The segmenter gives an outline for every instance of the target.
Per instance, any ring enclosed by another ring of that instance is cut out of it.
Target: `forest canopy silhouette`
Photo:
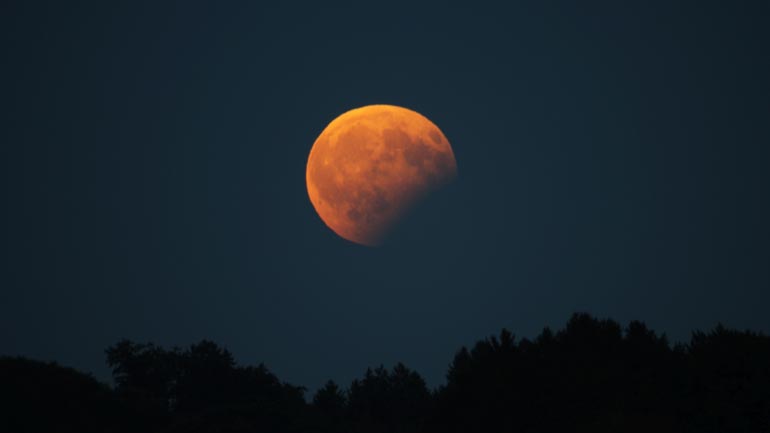
[[[329,381],[311,396],[305,396],[305,388],[280,381],[265,365],[240,366],[229,351],[208,340],[183,348],[165,348],[152,344],[122,340],[106,349],[106,362],[113,372],[114,386],[103,384],[88,375],[58,365],[21,358],[0,357],[0,432],[228,432],[409,433],[416,432],[766,432],[770,431],[770,338],[758,332],[731,330],[720,325],[708,332],[695,331],[688,343],[674,345],[639,321],[630,322],[625,328],[613,320],[601,320],[586,314],[575,314],[560,331],[545,328],[535,339],[520,339],[507,330],[460,349],[450,362],[445,385],[430,390],[421,376],[403,364],[365,369],[364,375],[345,386]]]

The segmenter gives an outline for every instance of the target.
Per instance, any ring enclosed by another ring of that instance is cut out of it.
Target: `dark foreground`
[[[122,341],[106,350],[108,363],[113,369],[115,389],[72,369],[20,358],[0,358],[0,432],[143,432],[332,432],[336,433],[423,432],[493,433],[498,432],[730,432],[770,432],[770,338],[758,333],[736,331],[718,327],[707,333],[695,332],[687,345],[674,346],[639,322],[632,322],[624,329],[615,321],[595,319],[587,315],[574,315],[564,328],[555,333],[546,328],[535,340],[517,340],[507,331],[458,351],[447,373],[447,384],[431,392],[417,373],[400,364],[390,369],[371,369],[344,389],[330,382],[306,403],[303,388],[282,382],[263,366],[237,366],[231,354],[208,340],[182,350]]]

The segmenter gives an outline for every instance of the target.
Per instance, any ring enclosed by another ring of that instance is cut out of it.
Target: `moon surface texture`
[[[415,111],[392,105],[370,105],[345,112],[330,123],[315,141],[308,159],[306,174],[307,190],[313,206],[325,224],[340,236],[350,241],[369,246],[379,245],[399,220],[417,203],[434,191],[452,181],[457,175],[456,161],[450,144],[440,129],[428,119]]]

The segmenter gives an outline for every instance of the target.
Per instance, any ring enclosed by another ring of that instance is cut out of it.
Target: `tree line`
[[[761,333],[728,329],[720,325],[708,332],[694,332],[688,344],[674,344],[636,320],[624,328],[614,320],[601,320],[586,314],[574,314],[561,330],[544,329],[535,339],[518,338],[506,330],[458,351],[450,364],[444,385],[431,390],[417,372],[400,363],[390,368],[370,368],[346,387],[330,380],[307,400],[304,388],[281,381],[265,365],[241,366],[229,351],[208,340],[183,348],[165,348],[152,344],[122,340],[106,349],[107,364],[113,371],[114,387],[69,368],[22,358],[0,358],[0,431],[9,433],[42,432],[152,432],[165,433],[188,432],[350,433],[641,432],[770,432],[770,338]]]

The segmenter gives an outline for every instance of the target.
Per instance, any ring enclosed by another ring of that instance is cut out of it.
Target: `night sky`
[[[244,365],[263,362],[283,380],[314,389],[330,378],[346,383],[369,367],[402,361],[425,376],[431,386],[439,385],[456,349],[507,327],[521,337],[534,337],[544,326],[561,327],[575,310],[625,322],[638,318],[677,341],[688,339],[690,331],[718,324],[770,332],[770,54],[770,2],[524,2],[514,5],[374,2],[342,4],[278,2],[10,2],[0,5],[0,108],[0,353],[56,361],[109,379],[103,350],[121,338],[184,346],[206,337],[230,349]],[[427,201],[378,249],[343,241],[323,224],[308,199],[305,183],[306,159],[316,137],[331,120],[351,108],[378,103],[404,106],[424,114],[440,127],[454,148],[459,174],[456,182]]]

